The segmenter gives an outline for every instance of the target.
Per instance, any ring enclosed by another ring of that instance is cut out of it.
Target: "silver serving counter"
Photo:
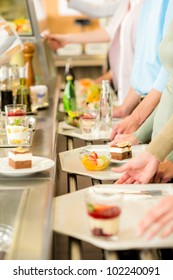
[[[55,161],[55,166],[51,169],[30,175],[19,177],[9,177],[0,175],[0,202],[3,201],[0,206],[0,224],[8,225],[7,234],[12,237],[10,241],[10,246],[5,255],[5,259],[50,259],[51,240],[52,238],[51,224],[52,216],[51,218],[52,201],[55,191],[54,187],[55,183],[56,165],[56,144],[57,140],[56,129],[56,118],[59,93],[59,85],[58,81],[53,81],[49,89],[49,107],[45,110],[38,111],[37,118],[37,125],[31,149],[34,156],[46,157]],[[8,153],[9,148],[0,148],[0,157],[6,157]],[[4,256],[3,252],[1,252],[0,257]]]

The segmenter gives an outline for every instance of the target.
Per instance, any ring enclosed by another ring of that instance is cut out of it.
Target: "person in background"
[[[135,49],[135,55],[133,69],[131,77],[131,83],[132,87],[123,105],[117,108],[114,115],[118,117],[127,117],[114,127],[110,140],[113,140],[116,134],[121,133],[127,133],[135,131],[151,113],[160,101],[161,93],[165,86],[167,78],[167,73],[161,65],[158,55],[158,46],[163,37],[172,17],[171,10],[172,0],[161,0],[157,1],[151,0],[146,0],[144,3],[139,22],[137,36],[137,41]],[[145,98],[139,105],[139,97],[148,95]]]
[[[94,18],[109,17],[113,16],[114,13],[120,4],[120,2],[123,0],[99,0],[95,1],[87,0],[67,0],[68,2],[68,7],[71,8],[75,9],[88,16]]]
[[[143,1],[144,0],[121,0],[116,10],[112,19],[107,27],[103,28],[103,27],[93,31],[81,33],[71,34],[64,34],[48,35],[47,37],[48,45],[55,50],[64,46],[70,43],[87,43],[110,42],[109,55],[109,59],[111,71],[105,76],[97,80],[97,82],[104,78],[108,79],[112,78],[113,84],[118,93],[118,99],[120,103],[122,103],[129,90],[130,86],[130,76],[133,63],[135,41],[136,35],[136,29],[138,18]]]
[[[172,53],[173,35],[172,31],[173,27],[173,21],[172,21],[168,30],[165,36],[160,45],[159,49],[159,53],[160,59],[164,67],[168,73],[168,79],[159,104],[156,109],[136,132],[132,134],[128,134],[118,135],[115,138],[111,143],[111,145],[123,140],[127,140],[135,144],[143,143],[143,144],[147,143],[156,137],[159,133],[162,128],[173,114],[173,55]],[[166,157],[165,161],[160,164],[159,172],[160,174],[164,173],[168,169],[173,168],[173,151]],[[172,8],[173,10],[173,3]]]
[[[145,184],[151,181],[163,183],[169,181],[173,178],[173,168],[171,167],[167,168],[161,175],[158,171],[159,164],[173,149],[173,115],[164,127],[156,137],[151,142],[143,153],[141,153],[135,158],[131,160],[126,164],[118,168],[112,169],[116,172],[124,172],[121,178],[117,180],[116,184],[124,184],[139,183]],[[143,218],[140,222],[138,228],[138,235],[145,235],[147,239],[151,239],[158,234],[161,229],[162,231],[161,237],[165,238],[166,237],[173,233],[173,196],[171,195],[161,199],[161,201],[148,212]],[[153,224],[155,225],[153,230]]]

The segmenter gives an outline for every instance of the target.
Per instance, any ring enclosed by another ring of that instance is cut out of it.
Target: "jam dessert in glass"
[[[87,193],[86,196],[86,205],[89,224],[92,235],[97,236],[107,237],[118,236],[119,224],[119,220],[121,212],[122,202],[122,195],[117,193],[113,194],[109,194],[99,193],[99,188],[97,192],[91,187]]]
[[[95,137],[97,136],[99,131],[98,132],[99,126],[99,111],[97,110],[86,110],[80,118],[80,128],[83,136],[86,137]]]
[[[9,144],[15,144],[19,145],[22,144],[26,144],[28,140],[28,120],[26,116],[26,105],[22,104],[18,104],[14,105],[7,105],[5,106],[6,120],[6,129],[8,141]]]

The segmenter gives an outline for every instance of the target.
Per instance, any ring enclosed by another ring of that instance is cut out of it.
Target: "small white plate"
[[[87,145],[89,146],[85,147],[85,151],[90,152],[97,152],[95,153],[104,152],[108,152],[109,154],[110,150],[110,146],[108,145]]]
[[[0,174],[1,174],[12,177],[23,176],[29,175],[35,173],[46,170],[54,166],[55,162],[52,160],[47,158],[34,156],[32,158],[32,166],[31,168],[19,169],[15,169],[9,166],[8,161],[8,157],[4,158],[0,158],[0,166],[1,166],[0,170]]]
[[[110,152],[110,146],[108,145],[92,145],[85,148],[86,151],[91,152],[95,151],[96,153],[103,152]],[[145,150],[146,145],[135,145],[133,146],[132,147],[132,158],[134,158],[141,152]],[[111,159],[112,164],[113,163],[120,163],[120,164],[128,162],[131,158],[122,160]]]

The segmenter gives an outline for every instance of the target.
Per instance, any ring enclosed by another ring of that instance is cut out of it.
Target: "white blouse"
[[[107,17],[113,16],[114,13],[118,6],[119,6],[120,2],[125,1],[123,0],[82,0],[69,0],[69,5],[68,3],[69,8],[73,8],[90,17],[96,18]]]

